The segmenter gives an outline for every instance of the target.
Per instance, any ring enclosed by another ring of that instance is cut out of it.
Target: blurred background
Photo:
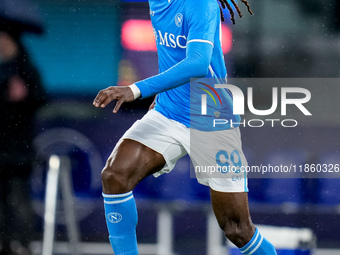
[[[35,150],[32,172],[29,179],[33,210],[33,230],[30,236],[30,246],[33,254],[41,254],[41,245],[43,238],[46,182],[49,158],[53,154],[69,158],[65,169],[70,173],[74,208],[82,245],[90,244],[83,253],[112,254],[109,246],[101,196],[100,172],[117,141],[132,124],[146,112],[153,99],[140,100],[123,106],[122,110],[115,115],[111,114],[113,105],[103,109],[95,109],[91,104],[98,91],[109,86],[124,86],[158,73],[157,56],[147,2],[108,0],[35,0],[41,17],[40,26],[44,32],[39,35],[29,32],[22,35],[22,41],[41,77],[41,82],[46,94],[45,104],[35,113],[33,146]],[[246,14],[246,8],[239,3],[244,15],[242,19],[237,18],[235,27],[231,24],[228,11],[224,13],[227,21],[223,24],[223,48],[229,78],[338,78],[340,73],[340,2],[336,0],[261,0],[255,1],[249,0],[255,16]],[[157,179],[150,177],[142,181],[135,191],[139,213],[138,237],[144,254],[170,254],[169,249],[176,254],[227,254],[227,248],[216,251],[211,246],[224,245],[223,237],[209,233],[214,225],[210,222],[211,210],[209,202],[209,190],[189,177],[190,160],[186,157],[179,161],[174,171]],[[295,248],[302,250],[290,254],[307,254],[310,249],[316,254],[340,254],[340,179],[295,178],[291,179],[249,179],[249,200],[252,217],[255,224],[308,229],[313,233],[313,238],[299,241]],[[250,165],[261,162],[326,163],[339,163],[340,138],[337,117],[337,108],[333,110],[326,122],[315,121],[294,129],[276,128],[242,128],[244,150]],[[65,205],[60,201],[66,198],[60,190],[58,194],[55,235],[55,254],[71,253],[62,244],[69,240]],[[326,93],[328,101],[338,101],[339,91],[334,93]],[[153,252],[153,244],[162,243],[163,249],[157,246]],[[260,100],[259,104],[267,105]]]

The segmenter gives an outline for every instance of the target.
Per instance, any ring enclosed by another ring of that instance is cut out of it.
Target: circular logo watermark
[[[114,212],[115,213],[109,213],[107,216],[108,221],[112,223],[119,223],[122,219],[122,215],[118,213]]]

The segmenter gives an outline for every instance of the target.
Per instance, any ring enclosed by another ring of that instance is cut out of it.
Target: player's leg
[[[227,238],[237,246],[243,254],[264,255],[272,255],[276,254],[274,247],[260,234],[256,227],[252,224],[249,212],[247,192],[248,190],[246,173],[241,171],[247,166],[247,161],[242,149],[241,137],[239,128],[210,132],[204,132],[196,130],[191,130],[191,137],[192,141],[190,149],[190,155],[194,166],[198,166],[198,171],[194,170],[199,183],[209,186],[211,191],[211,199],[214,212],[220,227],[224,232]],[[202,166],[206,167],[207,171],[199,171]],[[215,170],[217,165],[220,170]]]
[[[162,155],[137,141],[129,139],[122,139],[116,146],[116,147],[108,159],[102,173],[103,192],[109,194],[117,194],[126,193],[133,190],[138,183],[147,176],[153,174],[161,169],[165,165],[165,161]]]
[[[136,234],[137,216],[136,204],[132,192],[133,188],[145,177],[158,171],[164,166],[165,160],[161,154],[136,141],[128,139],[124,139],[119,142],[109,158],[102,172],[102,176],[104,203],[106,219],[110,237],[109,238],[115,255],[138,255]]]
[[[247,193],[245,192],[234,193],[218,192],[212,189],[210,190],[211,196],[211,200],[213,209],[219,225],[224,232],[227,238],[232,242],[239,248],[244,246],[252,237],[254,235],[255,229],[254,225],[252,224],[249,212],[248,205]]]
[[[155,173],[156,177],[163,173],[171,171],[176,163],[176,161],[187,153],[181,144],[175,138],[180,134],[184,137],[189,137],[189,130],[181,124],[167,118],[154,110],[150,110],[141,120],[136,121],[133,125],[124,135],[113,151],[106,164],[102,172],[103,192],[107,223],[110,235],[110,239],[115,255],[129,254],[133,255],[138,254],[136,236],[135,230],[137,222],[137,214],[136,205],[133,197],[132,190],[141,180],[147,176]]]
[[[238,247],[239,247],[242,254],[265,255],[272,255],[276,254],[275,249],[271,243],[266,240],[252,223],[249,211],[247,193],[245,192],[228,193],[215,191],[211,188],[211,199],[214,212],[220,227],[224,232],[226,237]]]

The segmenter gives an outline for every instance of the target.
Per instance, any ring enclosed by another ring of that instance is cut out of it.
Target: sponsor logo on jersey
[[[180,13],[178,13],[175,17],[175,22],[178,27],[181,27],[183,23],[183,15]]]
[[[165,32],[164,33],[160,30],[156,31],[155,29],[154,32],[156,40],[156,43],[160,45],[173,48],[177,48],[178,47],[184,49],[186,48],[187,40],[186,36],[184,35],[179,35],[177,36],[171,33]]]
[[[122,215],[118,213],[114,212],[113,213],[109,213],[107,216],[108,221],[112,223],[119,223],[122,219]]]

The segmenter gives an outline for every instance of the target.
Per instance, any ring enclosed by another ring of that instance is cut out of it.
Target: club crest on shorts
[[[178,13],[175,17],[175,22],[178,27],[181,27],[183,23],[183,15],[180,13]]]
[[[109,213],[107,216],[108,221],[112,223],[119,223],[122,219],[122,215],[118,213],[114,212],[115,213]]]

